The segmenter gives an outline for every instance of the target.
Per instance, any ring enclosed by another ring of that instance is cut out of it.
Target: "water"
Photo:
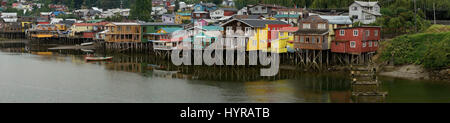
[[[91,102],[98,103],[109,102],[120,103],[124,102],[139,103],[143,102],[158,103],[239,103],[243,102],[256,103],[276,102],[289,103],[348,103],[355,102],[351,97],[351,89],[348,74],[340,72],[323,74],[311,73],[303,73],[293,70],[282,70],[278,76],[262,78],[258,76],[259,69],[243,68],[227,69],[223,68],[203,67],[194,69],[171,66],[170,62],[152,57],[153,56],[114,54],[113,62],[94,62],[88,63],[83,60],[83,55],[75,55],[81,51],[73,51],[55,52],[51,55],[35,55],[39,53],[0,51],[0,102]],[[385,99],[385,102],[450,102],[450,82],[414,81],[384,77],[378,77],[383,83],[382,90],[390,93]]]

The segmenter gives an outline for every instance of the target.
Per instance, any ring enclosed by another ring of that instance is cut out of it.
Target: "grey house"
[[[285,9],[286,7],[275,5],[263,4],[259,4],[257,5],[253,5],[255,6],[251,5],[247,6],[249,14],[252,15],[262,15],[266,17],[272,17],[277,14],[277,11],[274,10],[281,9]]]
[[[381,8],[378,2],[369,2],[355,1],[354,3],[349,6],[349,15],[353,20],[355,22],[361,22],[364,24],[370,24],[375,22],[377,17],[380,17],[381,15],[380,10]]]
[[[163,15],[162,16],[162,22],[165,23],[175,23],[175,15],[173,14],[165,14]]]

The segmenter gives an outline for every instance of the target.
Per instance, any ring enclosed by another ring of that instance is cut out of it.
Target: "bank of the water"
[[[391,77],[401,78],[405,79],[414,80],[426,80],[445,81],[450,82],[450,69],[430,70],[423,67],[419,65],[404,65],[400,66],[386,66],[382,67],[382,71],[378,73],[380,74],[379,75]]]
[[[450,33],[450,26],[438,25],[433,25],[428,29],[420,33],[403,35],[395,38],[391,40],[383,41],[377,55],[374,59],[379,65],[382,70],[380,75],[410,79],[417,80],[421,79],[426,80],[431,80],[450,81]]]

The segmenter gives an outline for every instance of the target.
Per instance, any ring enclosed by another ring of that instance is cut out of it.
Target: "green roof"
[[[202,26],[202,28],[208,31],[223,31],[223,27],[217,26]]]
[[[290,14],[292,15],[284,14],[278,14],[273,17],[278,18],[289,18],[287,17],[292,18],[297,18],[301,15],[297,14]]]
[[[160,28],[163,30],[168,33],[172,33],[179,30],[183,30],[183,28]]]
[[[98,23],[104,21],[104,19],[97,19],[95,20],[91,20],[85,21],[88,23]]]

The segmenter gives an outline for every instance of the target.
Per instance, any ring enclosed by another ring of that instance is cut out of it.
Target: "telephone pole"
[[[417,13],[416,0],[414,0],[414,9],[415,13],[414,18],[415,32],[417,32]]]
[[[436,15],[435,6],[435,2],[433,2],[433,6],[434,20],[434,24],[436,24]]]

